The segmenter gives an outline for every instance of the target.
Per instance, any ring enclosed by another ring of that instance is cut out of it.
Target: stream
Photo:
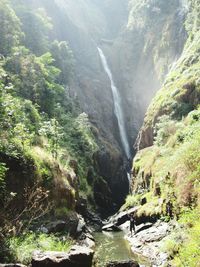
[[[95,267],[103,267],[105,266],[107,262],[114,261],[126,261],[133,260],[139,263],[141,267],[148,267],[147,262],[146,264],[145,260],[134,254],[131,250],[131,249],[130,245],[128,241],[124,239],[124,233],[125,232],[122,231],[118,232],[98,232],[94,233],[95,243],[96,243],[95,250],[94,264],[92,265]]]

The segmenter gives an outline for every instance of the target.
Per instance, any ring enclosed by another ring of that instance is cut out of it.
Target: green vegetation
[[[37,225],[44,215],[48,218],[64,218],[69,211],[74,209],[79,194],[89,197],[88,201],[94,202],[91,186],[87,180],[88,171],[93,165],[93,155],[98,149],[93,133],[93,129],[86,114],[81,112],[76,98],[71,96],[72,87],[74,76],[74,59],[73,54],[67,42],[51,39],[53,27],[52,22],[43,9],[35,9],[25,1],[16,2],[4,0],[0,2],[0,20],[1,26],[0,33],[1,37],[0,44],[0,219],[1,236],[0,241],[0,247],[10,246],[6,253],[1,249],[0,255],[2,261],[10,251],[10,260],[28,263],[31,251],[37,248],[42,249],[66,250],[68,245],[53,236],[30,234],[26,234],[33,224]],[[95,178],[98,179],[98,175],[94,173]]]
[[[36,250],[45,251],[58,251],[65,252],[69,251],[72,245],[73,245],[73,241],[71,239],[67,238],[64,240],[54,235],[41,234],[37,233],[31,233],[31,232],[23,235],[19,237],[13,237],[8,240],[7,247],[11,256],[13,262],[20,262],[24,264],[30,264],[32,257],[32,252]]]
[[[171,259],[170,264],[172,266],[176,266],[180,267],[185,266],[189,266],[194,267],[199,265],[199,256],[200,258],[199,249],[200,242],[199,239],[199,231],[200,233],[199,225],[200,221],[199,208],[195,209],[189,209],[185,208],[187,209],[182,210],[182,213],[179,220],[178,219],[179,227],[161,242],[162,251],[168,253]]]
[[[173,218],[178,221],[179,226],[167,239],[163,241],[162,250],[168,253],[172,260],[172,266],[198,266],[200,261],[199,246],[199,234],[200,180],[200,156],[199,152],[200,144],[200,85],[199,81],[200,69],[200,46],[199,42],[200,26],[199,19],[200,5],[198,1],[190,0],[190,9],[186,21],[186,27],[188,34],[188,39],[182,54],[178,61],[168,75],[161,90],[156,95],[148,109],[142,129],[142,139],[148,134],[148,128],[153,129],[154,136],[152,141],[153,146],[144,148],[137,153],[133,163],[133,196],[128,196],[124,208],[139,205],[137,215],[140,216],[146,215],[146,216],[159,214],[161,218],[168,221]],[[140,206],[142,198],[146,198],[147,204]]]
[[[165,249],[170,256],[175,258],[173,266],[197,266],[200,257],[199,252],[199,224],[200,176],[200,158],[199,154],[200,140],[200,110],[198,109],[191,112],[184,118],[180,121],[176,121],[168,117],[164,116],[156,126],[157,135],[155,136],[154,146],[144,149],[139,152],[134,160],[134,181],[133,189],[137,194],[132,196],[128,196],[124,208],[135,206],[139,206],[137,216],[149,216],[159,215],[165,220],[170,220],[172,217],[176,219],[180,218],[178,222],[182,225],[181,232],[183,238],[172,239],[171,235],[164,245]],[[147,204],[140,206],[142,198],[146,198]]]
[[[198,207],[197,209],[189,210],[184,211],[179,221],[182,225],[184,230],[185,238],[182,243],[176,256],[174,260],[172,261],[175,266],[189,266],[194,267],[199,265],[200,253],[199,249],[200,245],[199,232],[200,234],[200,211]]]

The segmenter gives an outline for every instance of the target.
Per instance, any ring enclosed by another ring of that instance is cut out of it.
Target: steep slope
[[[200,36],[199,25],[199,1],[189,1],[189,10],[186,21],[186,29],[188,34],[188,38],[182,54],[173,67],[167,76],[162,88],[156,95],[147,111],[143,125],[137,141],[137,146],[139,150],[133,162],[132,176],[134,196],[128,196],[126,205],[130,206],[140,204],[141,199],[145,204],[138,209],[138,216],[161,216],[164,220],[177,219],[182,228],[177,227],[175,231],[163,245],[163,249],[168,253],[169,257],[175,258],[172,263],[172,266],[183,266],[183,262],[186,266],[198,266],[200,258],[199,249],[199,239],[197,236],[199,232],[200,184],[200,160],[199,156],[200,140],[200,112],[199,108],[200,98],[199,74],[200,66],[200,53],[199,40]]]
[[[0,185],[0,262],[11,260],[17,262],[30,263],[32,251],[44,245],[37,243],[36,239],[49,244],[53,242],[53,246],[58,249],[59,243],[64,250],[72,244],[68,237],[63,244],[56,236],[46,235],[39,230],[42,223],[48,224],[49,221],[63,219],[70,224],[73,219],[75,233],[78,223],[78,218],[76,212],[82,204],[82,198],[86,196],[91,206],[95,206],[94,194],[92,187],[103,179],[94,172],[93,180],[89,182],[88,173],[94,167],[95,163],[93,156],[98,150],[93,128],[88,119],[88,115],[82,112],[75,98],[71,97],[68,89],[69,83],[68,79],[73,71],[73,57],[72,52],[66,42],[51,41],[48,37],[48,31],[52,27],[48,17],[44,16],[43,10],[32,10],[21,8],[24,21],[17,16],[9,1],[3,0],[0,4],[0,22],[1,26],[0,33],[1,37],[0,46]],[[26,30],[26,20],[28,14],[30,30],[37,30],[37,35],[32,39],[30,35],[22,31],[22,27]],[[106,191],[108,187],[104,182],[106,196],[111,198],[111,193]],[[66,230],[72,235],[71,228],[69,224]],[[28,244],[25,249],[20,250],[24,243]],[[30,47],[24,46],[29,43]],[[36,48],[37,54],[33,53]]]
[[[159,88],[170,66],[181,53],[186,35],[183,26],[183,22],[186,10],[181,1],[171,1],[167,4],[163,1],[144,1],[139,4],[133,1],[79,1],[78,6],[72,1],[66,1],[56,0],[50,6],[43,2],[48,14],[53,20],[55,30],[51,34],[60,40],[67,40],[72,48],[75,58],[75,77],[71,84],[71,93],[77,96],[82,110],[88,114],[90,120],[98,129],[97,135],[102,147],[102,152],[97,154],[96,161],[100,174],[108,183],[113,195],[114,202],[122,203],[125,195],[128,191],[123,151],[116,119],[114,112],[114,107],[110,83],[102,67],[96,45],[100,45],[106,55],[113,74],[114,80],[122,97],[122,106],[125,116],[125,126],[128,132],[129,144],[134,143],[143,119],[145,111],[153,95]],[[122,196],[118,196],[117,189],[123,187]],[[42,4],[35,1],[33,6],[38,7]],[[105,160],[107,164],[102,170],[102,164]]]
[[[105,10],[107,2],[80,1],[78,5],[71,1],[52,1],[50,5],[48,1],[13,1],[13,6],[23,23],[22,28],[29,37],[30,33],[29,27],[26,26],[26,19],[32,13],[43,12],[48,18],[53,26],[48,32],[48,38],[51,40],[57,39],[60,41],[66,40],[69,44],[74,56],[73,73],[68,80],[68,88],[70,96],[77,100],[82,111],[88,114],[90,122],[94,125],[93,130],[100,149],[94,156],[94,168],[103,179],[95,187],[99,187],[99,191],[107,189],[109,200],[111,191],[114,204],[121,205],[128,190],[128,182],[124,165],[125,158],[123,150],[121,147],[117,121],[114,112],[114,108],[110,82],[106,74],[103,69],[94,38],[99,39],[100,34],[105,37],[108,33],[108,26],[102,10]],[[33,20],[32,30],[36,35],[31,35],[32,43],[36,44],[40,31],[35,31]],[[98,192],[98,203],[102,206],[106,206],[103,195]],[[120,12],[121,5],[118,6],[118,0],[113,6],[114,10]],[[35,47],[29,44],[27,46],[35,53],[40,50],[35,51]],[[48,44],[40,51],[42,52],[49,49]],[[118,188],[121,188],[121,195],[117,194]],[[109,208],[113,208],[116,205],[109,204]],[[94,175],[92,180],[96,180]],[[27,43],[25,38],[25,45]]]
[[[152,98],[160,87],[171,66],[180,55],[182,51],[186,36],[184,28],[184,20],[186,11],[186,7],[179,1],[155,1],[129,1],[129,15],[127,23],[111,46],[105,44],[105,49],[107,49],[110,63],[118,86],[121,90],[121,95],[123,96],[127,127],[131,140],[134,140],[141,125],[147,108]]]

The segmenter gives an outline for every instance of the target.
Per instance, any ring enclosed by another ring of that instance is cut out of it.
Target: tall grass
[[[67,239],[62,239],[54,235],[49,235],[42,233],[43,234],[38,234],[30,232],[18,237],[13,237],[9,239],[7,243],[8,243],[7,246],[9,250],[10,258],[11,261],[18,262],[25,264],[29,264],[31,260],[33,251],[35,250],[48,251],[55,251],[68,252],[71,247],[73,243],[72,239],[66,238]]]

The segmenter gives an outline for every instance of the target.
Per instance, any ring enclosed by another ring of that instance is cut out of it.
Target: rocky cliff
[[[182,51],[186,36],[185,30],[183,25],[186,11],[185,7],[178,1],[146,1],[136,2],[138,1],[129,1],[129,16],[126,25],[114,41],[112,46],[107,50],[110,50],[109,57],[116,80],[123,96],[128,131],[133,144],[133,142],[138,131],[142,124],[145,112],[152,98],[160,87],[166,75],[173,64],[180,55]]]
[[[185,6],[187,13],[185,23],[187,34],[187,39],[183,51],[170,70],[161,88],[152,101],[145,116],[144,122],[139,134],[137,142],[137,147],[138,151],[134,159],[132,173],[134,195],[127,198],[126,204],[129,206],[141,204],[138,212],[138,216],[159,216],[165,220],[169,220],[173,219],[178,221],[177,226],[171,235],[163,241],[161,249],[167,253],[169,258],[174,258],[171,262],[172,266],[183,266],[183,262],[188,266],[194,266],[198,265],[200,256],[197,248],[199,244],[199,238],[196,238],[194,233],[198,233],[199,225],[199,179],[200,175],[199,170],[200,120],[199,111],[200,96],[199,85],[199,18],[199,1],[188,1],[188,5]],[[192,257],[195,253],[195,259]]]
[[[102,67],[96,47],[100,45],[106,54],[110,66],[114,76],[114,80],[120,92],[123,102],[123,106],[130,145],[134,143],[143,119],[145,111],[153,96],[160,87],[167,73],[181,53],[186,39],[186,34],[183,24],[186,12],[186,7],[179,1],[171,1],[167,4],[163,1],[144,1],[138,4],[134,1],[95,1],[89,2],[79,1],[78,5],[71,2],[58,0],[54,2],[57,7],[60,19],[58,21],[58,14],[55,14],[55,9],[48,10],[49,14],[55,20],[56,28],[61,30],[56,37],[68,40],[76,58],[76,64],[75,68],[76,78],[73,82],[74,87],[81,106],[84,111],[89,114],[90,119],[98,130],[98,137],[103,145],[103,152],[99,153],[108,160],[108,169],[111,169],[107,173],[100,167],[105,158],[99,159],[99,170],[104,179],[108,182],[116,202],[123,201],[123,197],[119,200],[115,189],[124,184],[124,191],[123,195],[127,192],[126,174],[123,170],[123,152],[120,140],[114,109],[112,94],[110,88],[110,83]],[[112,167],[113,162],[119,162],[119,167],[117,171]]]
[[[173,62],[178,58],[182,50],[186,35],[183,25],[186,10],[181,1],[171,1],[166,4],[164,1],[143,1],[139,4],[135,1],[124,1],[120,0],[114,1],[85,1],[79,0],[78,2],[58,0],[52,1],[51,4],[45,1],[30,1],[26,3],[32,10],[43,7],[46,11],[46,15],[50,17],[54,28],[49,34],[50,38],[68,41],[75,58],[74,76],[70,83],[70,94],[78,99],[81,109],[89,115],[89,119],[95,127],[95,134],[99,142],[101,151],[95,158],[98,172],[108,184],[113,196],[114,201],[121,204],[128,191],[128,183],[125,170],[126,160],[121,142],[116,118],[114,112],[113,99],[109,80],[104,70],[97,50],[97,46],[101,47],[105,53],[116,84],[120,92],[125,119],[125,125],[128,135],[130,146],[134,143],[143,119],[145,111],[151,99],[160,86]],[[122,194],[118,196],[116,188],[123,186]],[[106,160],[107,165],[102,170],[102,162]],[[19,1],[24,5],[24,1]],[[117,168],[112,166],[117,164]]]

